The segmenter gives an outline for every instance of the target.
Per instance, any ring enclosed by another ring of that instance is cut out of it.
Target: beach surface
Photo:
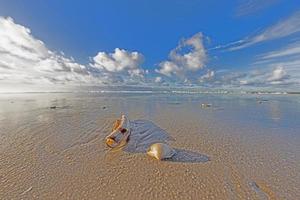
[[[267,95],[199,94],[157,94],[79,93],[32,93],[28,94],[0,94],[0,199],[287,199],[294,200],[300,198],[300,97],[296,95]],[[187,158],[162,161],[155,160],[144,153],[124,150],[112,151],[105,145],[104,138],[111,132],[112,124],[122,114],[126,114],[130,120],[147,120],[166,132],[173,139],[168,142],[170,146],[188,155],[193,155],[192,159]]]

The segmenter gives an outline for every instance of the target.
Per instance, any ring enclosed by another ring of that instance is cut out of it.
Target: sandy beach
[[[89,93],[67,94],[46,93],[44,94],[1,94],[0,101],[0,199],[287,199],[294,200],[300,197],[300,100],[299,96],[279,96],[273,95],[259,97],[268,101],[258,102],[255,95],[206,95],[132,94],[93,94]],[[149,120],[175,139],[168,143],[174,148],[197,155],[205,159],[191,160],[178,160],[158,161],[142,153],[123,151],[111,151],[104,143],[105,136],[110,133],[113,122],[124,113],[132,120]],[[201,107],[202,103],[211,103],[212,107]]]

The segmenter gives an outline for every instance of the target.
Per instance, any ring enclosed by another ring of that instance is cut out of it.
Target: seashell
[[[106,144],[110,147],[113,147],[116,142],[115,140],[111,138],[107,138],[106,140]]]
[[[106,141],[105,141],[107,145],[108,146],[112,148],[125,146],[127,143],[131,132],[130,121],[125,117],[127,116],[123,115],[122,114],[121,119],[116,120],[114,124],[113,125],[112,132],[106,137]]]
[[[206,103],[202,103],[201,106],[203,108],[213,107],[212,106],[212,104]]]
[[[159,160],[168,159],[166,158],[171,158],[176,152],[175,150],[168,145],[163,143],[155,143],[153,144],[152,144],[147,152],[148,155],[155,158]]]

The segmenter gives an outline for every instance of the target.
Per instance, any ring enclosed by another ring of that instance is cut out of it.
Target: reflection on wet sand
[[[275,121],[276,122],[280,121],[281,117],[281,112],[279,102],[275,101],[273,102],[271,102],[270,107],[269,105],[270,111],[271,119]]]

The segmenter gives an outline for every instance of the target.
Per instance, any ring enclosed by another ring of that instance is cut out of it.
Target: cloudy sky
[[[208,88],[225,88],[278,89],[299,90],[300,86],[300,6],[299,1],[279,0],[243,0],[227,1],[223,4],[218,0],[206,2],[198,0],[130,0],[90,1],[85,3],[71,0],[61,1],[0,1],[0,91],[11,91],[17,88],[21,90],[31,88],[48,88],[77,87],[85,85],[192,86],[196,86]]]

